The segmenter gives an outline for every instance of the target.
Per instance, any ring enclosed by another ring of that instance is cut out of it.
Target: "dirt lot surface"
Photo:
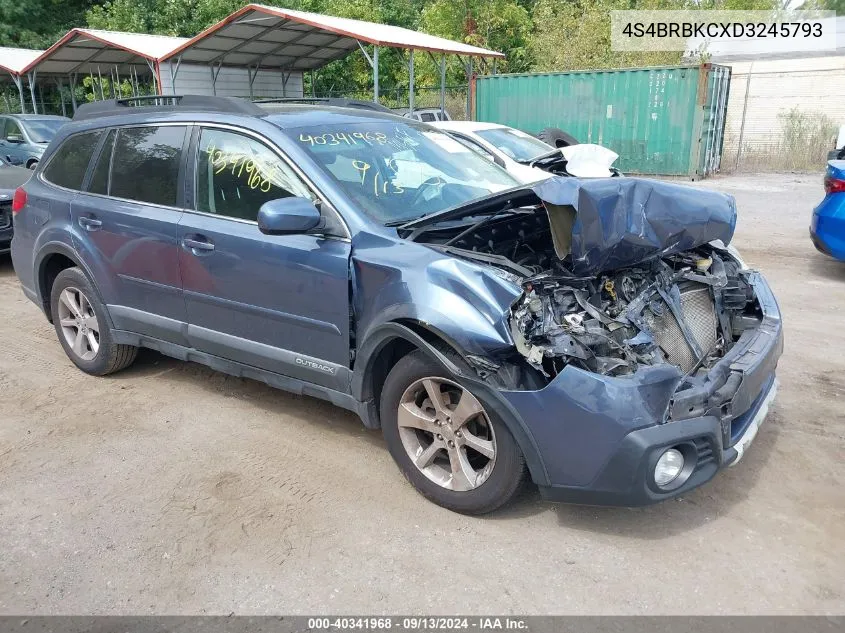
[[[811,208],[821,197],[821,176],[768,175],[719,178],[700,185],[734,193],[741,213],[735,242],[751,265],[766,273],[780,302],[786,325],[786,347],[779,371],[781,389],[773,410],[743,462],[685,498],[644,509],[607,509],[546,504],[530,489],[506,509],[486,518],[467,518],[438,508],[418,495],[395,468],[378,433],[365,431],[355,416],[330,405],[143,351],[133,368],[109,378],[92,378],[75,369],[59,346],[53,329],[20,290],[7,256],[0,265],[0,613],[468,613],[829,613],[845,612],[845,266],[816,253],[806,235]]]

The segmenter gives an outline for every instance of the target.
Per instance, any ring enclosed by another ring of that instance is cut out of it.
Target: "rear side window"
[[[111,196],[143,202],[168,206],[176,206],[182,150],[187,128],[182,126],[140,127],[119,129],[114,143],[109,194]]]
[[[59,186],[75,190],[81,190],[83,180],[93,153],[103,133],[102,129],[94,131],[72,135],[65,140],[50,160],[43,175],[46,180]]]
[[[111,130],[108,135],[97,160],[88,189],[89,192],[105,195],[108,195],[109,172],[115,135],[115,130]]]

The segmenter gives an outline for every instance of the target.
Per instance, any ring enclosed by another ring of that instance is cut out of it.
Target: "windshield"
[[[375,120],[370,122],[289,129],[287,133],[316,160],[367,213],[383,224],[401,223],[457,206],[519,184],[508,173],[443,133],[413,122]]]
[[[555,148],[542,141],[522,131],[510,128],[495,128],[491,129],[476,130],[474,133],[514,160],[523,162],[531,160],[549,152]]]
[[[68,122],[63,119],[30,119],[22,122],[31,140],[36,143],[47,143],[52,140],[61,126]]]

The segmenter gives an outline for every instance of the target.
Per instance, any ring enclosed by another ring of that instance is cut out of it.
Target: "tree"
[[[84,25],[84,13],[102,0],[0,0],[0,45],[5,46],[28,48],[47,48],[71,28]]]
[[[508,72],[525,72],[532,66],[528,51],[532,24],[530,15],[524,3],[517,0],[434,0],[423,9],[420,21],[421,31],[473,45],[506,53],[506,59],[500,64],[500,70]],[[435,78],[427,76],[436,73],[432,65],[422,71],[429,81]],[[466,80],[457,69],[450,75],[453,80]]]

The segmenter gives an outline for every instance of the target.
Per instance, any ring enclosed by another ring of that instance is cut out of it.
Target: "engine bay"
[[[569,257],[561,258],[554,248],[549,217],[542,205],[507,210],[473,223],[449,223],[427,230],[424,242],[453,255],[489,265],[501,276],[521,286],[524,292],[511,308],[510,326],[517,352],[536,370],[550,380],[569,364],[601,375],[620,376],[633,374],[640,366],[672,363],[688,376],[707,369],[729,350],[744,330],[758,326],[762,317],[749,281],[750,274],[727,249],[709,244],[593,275],[574,276]]]

